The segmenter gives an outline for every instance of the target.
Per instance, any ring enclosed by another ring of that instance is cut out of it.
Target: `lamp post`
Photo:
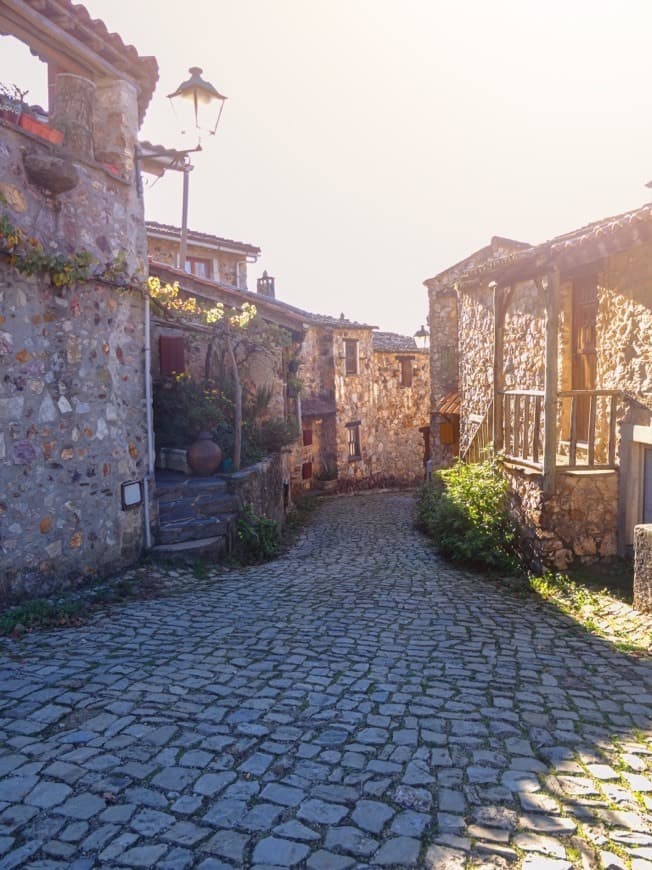
[[[175,91],[167,96],[175,112],[182,121],[182,133],[193,126],[195,130],[198,143],[196,147],[179,152],[182,157],[176,168],[183,173],[182,214],[179,259],[180,269],[186,271],[186,260],[188,225],[189,175],[193,168],[189,154],[202,150],[201,141],[201,132],[206,131],[211,135],[215,135],[227,97],[223,95],[209,82],[202,78],[202,69],[198,67],[189,68],[190,78],[180,84]]]
[[[428,330],[422,324],[420,329],[416,332],[414,336],[417,341],[418,345],[420,340],[421,343],[421,348],[426,349],[429,336]]]

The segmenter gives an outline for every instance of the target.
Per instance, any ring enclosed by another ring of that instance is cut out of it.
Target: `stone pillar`
[[[445,418],[434,412],[439,401],[449,393],[459,390],[458,344],[458,302],[456,290],[451,286],[441,287],[431,285],[429,287],[430,369],[431,411],[431,457],[435,468],[449,465],[454,461],[456,445],[442,443],[440,426]]]
[[[134,158],[139,122],[136,86],[125,80],[104,78],[96,81],[96,92],[94,122],[95,136],[95,158],[100,162],[107,163],[115,167],[124,178],[131,179],[134,168]]]
[[[52,120],[53,126],[64,133],[64,145],[76,158],[94,160],[94,136],[93,125],[94,117],[95,85],[91,80],[69,73],[61,73],[56,76],[56,82]]]
[[[647,612],[652,612],[652,524],[637,525],[634,530],[634,564],[633,605],[635,609]]]

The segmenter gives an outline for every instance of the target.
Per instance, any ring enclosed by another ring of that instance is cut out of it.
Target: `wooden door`
[[[598,301],[597,292],[597,282],[594,275],[575,280],[573,286],[572,335],[572,390],[596,390],[596,330]],[[576,397],[576,436],[578,441],[588,441],[590,401],[589,397]]]

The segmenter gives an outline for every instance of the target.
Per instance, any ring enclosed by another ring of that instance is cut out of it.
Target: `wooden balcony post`
[[[503,358],[504,354],[504,327],[505,305],[501,303],[498,285],[492,281],[489,286],[492,290],[493,296],[494,329],[493,378],[493,430],[492,434],[494,454],[504,450],[503,425],[503,404],[504,398],[501,392],[504,388]]]
[[[558,328],[560,280],[558,268],[551,268],[548,273],[545,291],[545,378],[544,421],[543,470],[543,493],[554,493],[557,458],[557,412],[558,390]],[[542,283],[537,282],[540,288]]]

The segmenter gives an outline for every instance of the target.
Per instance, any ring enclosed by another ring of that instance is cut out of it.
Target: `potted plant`
[[[289,397],[296,397],[300,394],[303,387],[303,381],[299,378],[294,375],[289,375],[287,381],[287,391]]]
[[[59,145],[63,143],[64,136],[63,132],[52,127],[45,121],[41,120],[31,111],[23,109],[19,123],[21,128],[34,135],[52,144]]]
[[[19,124],[23,109],[24,103],[24,98],[28,91],[22,91],[15,85],[6,85],[0,82],[0,119],[16,125]]]

